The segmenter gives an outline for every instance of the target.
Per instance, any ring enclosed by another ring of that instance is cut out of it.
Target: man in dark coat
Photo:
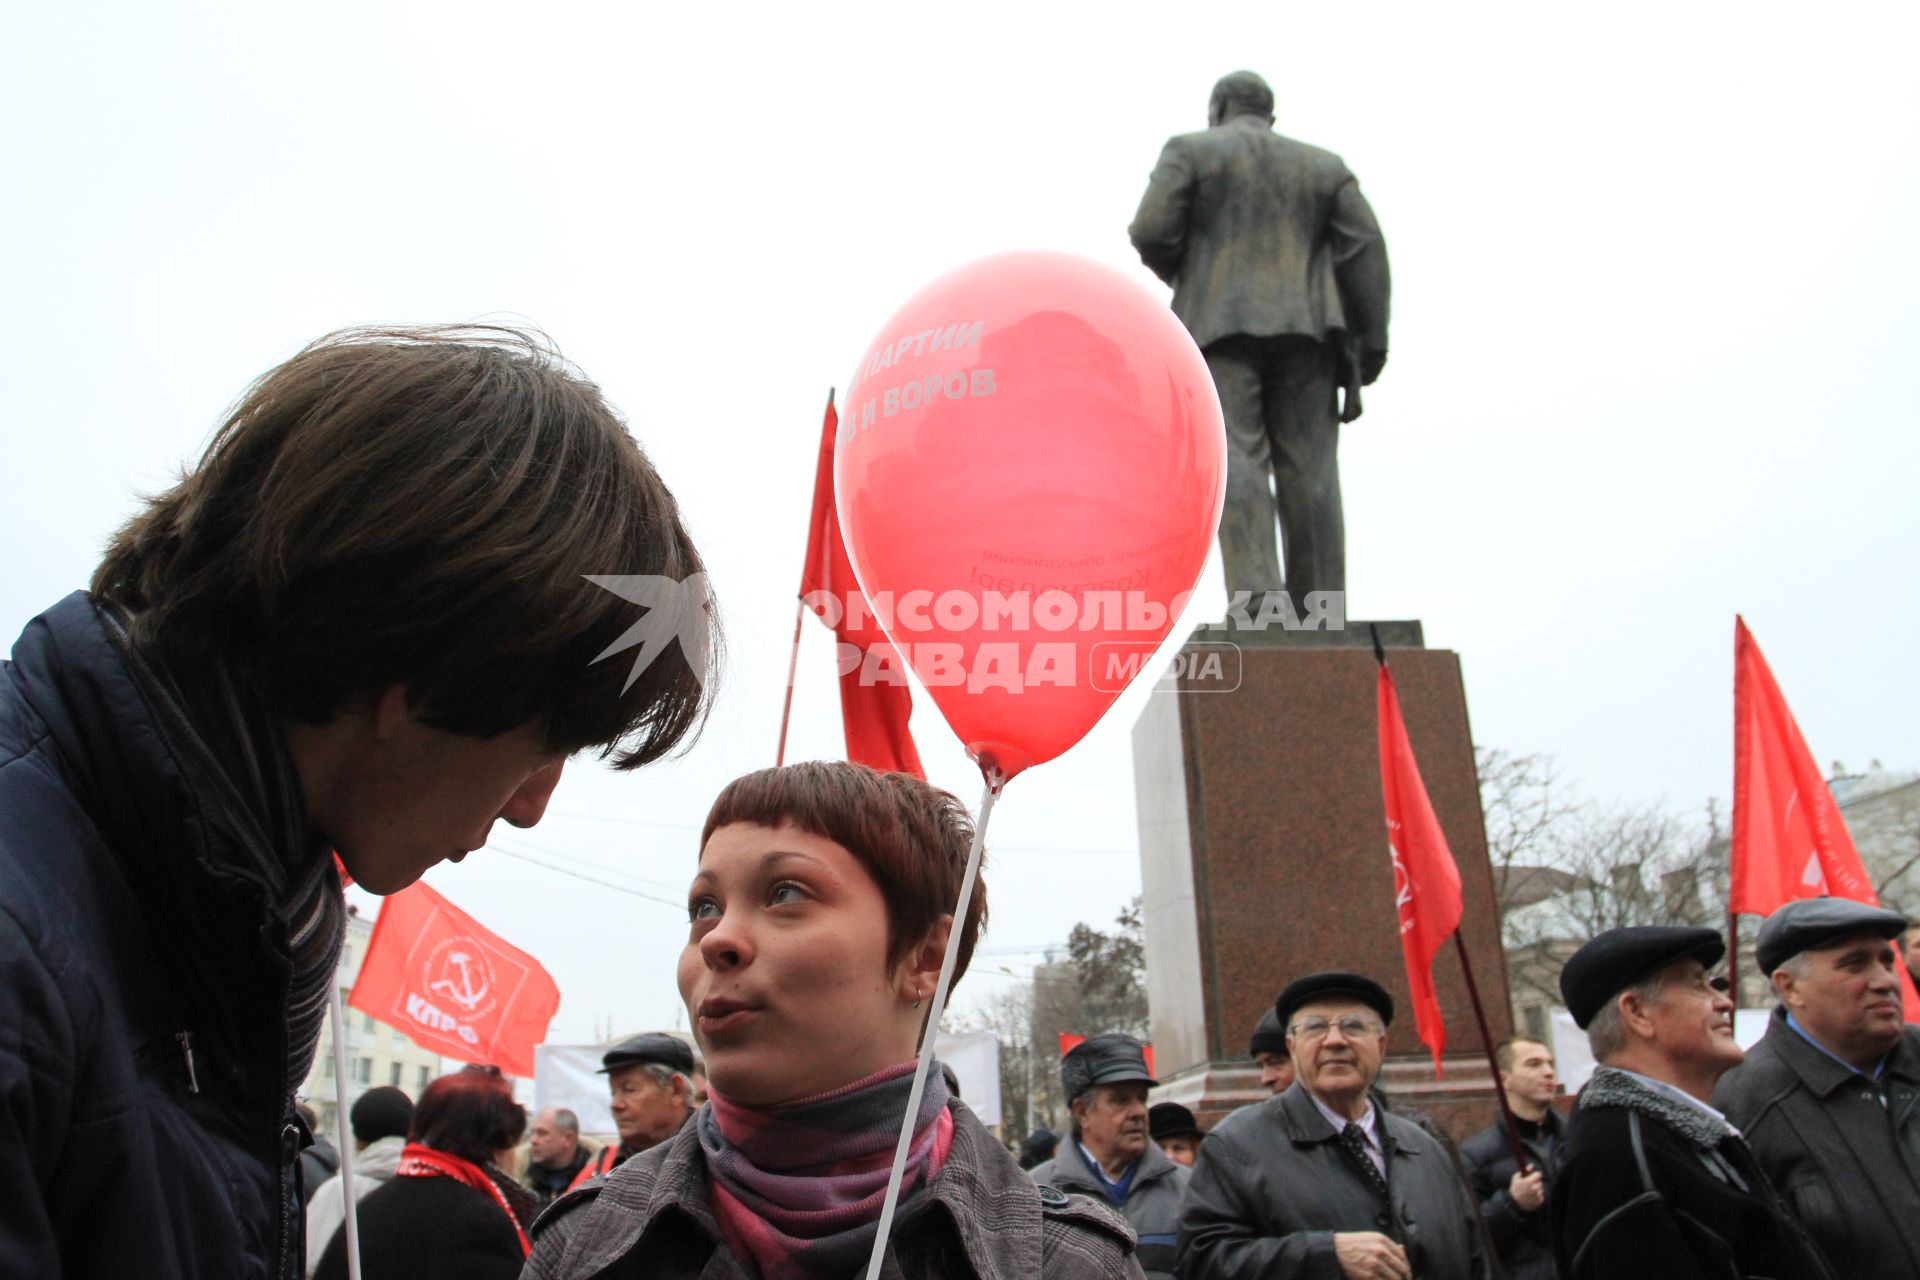
[[[1477,1210],[1450,1159],[1421,1128],[1374,1105],[1368,1093],[1383,1062],[1385,1034],[1394,1007],[1385,989],[1361,975],[1334,971],[1297,979],[1280,995],[1275,1012],[1287,1030],[1297,1079],[1283,1094],[1229,1115],[1210,1131],[1189,1185],[1180,1220],[1178,1273],[1182,1280],[1278,1280],[1339,1275],[1351,1280],[1477,1280],[1489,1274],[1477,1227]]]
[[[484,845],[496,820],[529,827],[540,818],[568,754],[600,744],[631,766],[668,752],[699,720],[708,694],[677,649],[630,676],[630,662],[590,663],[648,616],[582,573],[653,575],[676,584],[701,569],[669,494],[601,395],[538,339],[504,330],[334,334],[267,374],[241,399],[196,468],[146,506],[112,541],[91,585],[29,622],[0,671],[0,1277],[296,1280],[304,1264],[297,1162],[308,1132],[295,1116],[293,1090],[308,1075],[336,972],[347,914],[334,854],[369,892],[390,893]]]
[[[1344,526],[1337,465],[1339,426],[1360,414],[1359,387],[1374,382],[1386,362],[1390,290],[1386,250],[1376,220],[1354,177],[1337,155],[1273,133],[1273,92],[1258,75],[1242,71],[1223,78],[1213,89],[1206,130],[1167,141],[1129,231],[1143,262],[1175,290],[1171,305],[1205,355],[1219,391],[1229,443],[1227,492],[1219,533],[1228,592],[1261,594],[1283,586],[1274,540],[1276,507],[1285,553],[1285,586],[1299,610],[1307,593],[1344,591]]]
[[[1282,1094],[1294,1081],[1294,1070],[1292,1060],[1287,1047],[1285,1029],[1280,1025],[1274,1009],[1269,1007],[1264,1012],[1251,1035],[1249,1053],[1260,1072],[1260,1085],[1274,1095]]]
[[[1579,1097],[1576,1118],[1548,1204],[1557,1262],[1563,1280],[1613,1280],[1617,1277],[1657,1276],[1674,1280],[1765,1277],[1769,1280],[1833,1280],[1828,1264],[1770,1183],[1739,1132],[1708,1101],[1719,1078],[1741,1060],[1725,980],[1708,976],[1726,949],[1719,933],[1701,928],[1643,927],[1609,930],[1571,956],[1561,976],[1562,995],[1577,1024],[1587,1030],[1597,1068]]]
[[[1460,1156],[1481,1203],[1482,1217],[1506,1280],[1556,1280],[1548,1215],[1543,1209],[1565,1134],[1564,1121],[1552,1105],[1558,1088],[1552,1052],[1546,1045],[1524,1036],[1513,1036],[1495,1047],[1501,1087],[1527,1159],[1528,1169],[1521,1171],[1503,1121],[1497,1114],[1492,1125],[1460,1144]]]
[[[1900,914],[1839,899],[1812,899],[1792,903],[1775,912],[1760,928],[1757,955],[1779,998],[1764,1037],[1720,1083],[1714,1101],[1744,1133],[1758,1161],[1842,1276],[1920,1276],[1920,1031],[1903,1021],[1898,955],[1891,941],[1907,927]]]
[[[560,1107],[542,1109],[534,1118],[528,1130],[529,1151],[527,1172],[524,1181],[542,1207],[551,1202],[573,1185],[581,1172],[596,1154],[580,1137],[578,1116],[571,1109]]]
[[[1062,1058],[1062,1092],[1072,1110],[1072,1126],[1054,1158],[1029,1171],[1036,1184],[1100,1199],[1124,1214],[1136,1233],[1136,1255],[1149,1280],[1173,1280],[1176,1230],[1181,1200],[1191,1172],[1170,1158],[1148,1132],[1147,1090],[1157,1083],[1148,1072],[1140,1040],[1118,1033],[1089,1037]]]

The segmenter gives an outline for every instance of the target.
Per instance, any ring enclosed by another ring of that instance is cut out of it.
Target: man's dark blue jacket
[[[270,1277],[295,1280],[300,1270],[300,1210],[293,1169],[304,1134],[292,1112],[288,1059],[286,922],[232,852],[236,827],[211,780],[174,750],[90,598],[76,593],[28,625],[0,672],[0,1280],[61,1276],[171,1280]]]

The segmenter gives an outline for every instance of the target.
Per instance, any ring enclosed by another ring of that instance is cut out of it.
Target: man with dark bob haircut
[[[297,1278],[303,1265],[295,1163],[309,1136],[293,1110],[293,1090],[310,1070],[347,915],[333,854],[365,889],[387,895],[483,846],[496,819],[526,828],[540,820],[567,756],[590,748],[623,770],[657,759],[688,739],[706,714],[718,637],[705,607],[703,567],[666,488],[602,394],[539,336],[499,327],[344,331],[317,341],[262,377],[236,403],[198,463],[113,537],[91,584],[29,622],[0,671],[0,1205],[0,1275]]]

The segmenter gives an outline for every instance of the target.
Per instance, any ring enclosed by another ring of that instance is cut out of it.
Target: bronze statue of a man
[[[1204,353],[1221,397],[1228,439],[1228,482],[1219,535],[1229,593],[1250,592],[1257,606],[1265,592],[1285,587],[1300,610],[1309,591],[1345,591],[1344,525],[1337,465],[1338,427],[1360,415],[1359,388],[1376,380],[1387,359],[1390,283],[1385,241],[1355,178],[1338,156],[1273,132],[1273,92],[1260,76],[1241,70],[1214,86],[1205,130],[1174,137],[1165,144],[1129,233],[1144,263],[1175,289],[1171,305]],[[1276,507],[1285,556],[1284,580],[1273,541]]]

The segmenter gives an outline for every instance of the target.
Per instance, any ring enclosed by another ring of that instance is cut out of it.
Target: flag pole
[[[796,602],[796,614],[776,757],[776,767],[783,766],[803,625],[806,610],[805,589],[812,566],[810,562],[803,566],[800,597]],[[829,387],[827,413],[832,414],[835,401],[835,388]],[[808,551],[811,553],[819,535],[819,529],[810,530]],[[819,499],[819,476],[816,469],[816,484],[813,499],[817,506]]]
[[[1482,1043],[1487,1059],[1501,1116],[1502,1128],[1515,1159],[1517,1171],[1524,1172],[1532,1163],[1518,1134],[1517,1123],[1503,1087],[1495,1049],[1461,930],[1456,926],[1453,936]],[[1378,667],[1384,671],[1389,668],[1377,625],[1369,623],[1369,633]]]
[[[1729,995],[1736,1011],[1740,1004],[1739,977],[1739,955],[1738,938],[1739,914],[1730,907],[1728,914],[1728,929],[1727,944]]]
[[[1006,780],[995,767],[985,767],[985,789],[944,953],[941,969],[922,1035],[918,1061],[892,1163],[873,1249],[865,1280],[879,1278],[903,1180],[905,1165],[937,1038],[939,1025],[951,984],[968,910],[978,877],[986,830],[997,793]]]
[[[357,1222],[357,1202],[354,1192],[353,1149],[349,1127],[349,1113],[346,1101],[346,1067],[345,1022],[338,981],[330,985],[330,1013],[333,1025],[333,1049],[338,1150],[341,1160],[339,1174],[342,1181],[346,1259],[349,1280],[361,1280]]]
[[[1530,1160],[1517,1128],[1517,1120],[1513,1113],[1502,1082],[1496,1054],[1462,934],[1457,929],[1453,936],[1493,1081],[1505,1135],[1516,1159],[1518,1172],[1525,1173],[1534,1162]]]
[[[796,604],[796,614],[779,736],[776,758],[776,768],[784,764],[784,753],[787,739],[797,667],[797,661],[802,638],[802,630],[806,607],[804,599],[797,599]]]

